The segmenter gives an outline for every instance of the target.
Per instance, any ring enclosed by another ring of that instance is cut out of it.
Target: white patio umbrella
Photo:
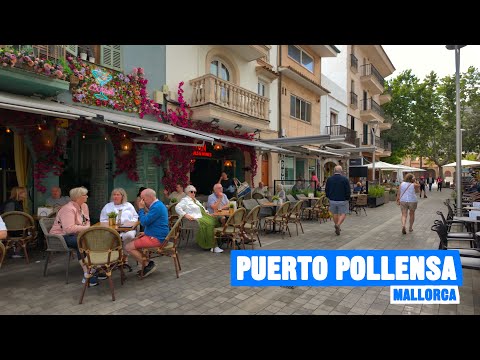
[[[463,160],[461,162],[461,166],[480,166],[480,162],[479,161]],[[456,167],[456,162],[452,162],[454,163],[451,163],[443,165],[443,167]]]

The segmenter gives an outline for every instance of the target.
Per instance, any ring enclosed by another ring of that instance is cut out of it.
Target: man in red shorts
[[[139,210],[139,219],[141,224],[144,228],[144,232],[125,246],[127,252],[133,256],[143,268],[143,276],[145,277],[151,274],[157,268],[154,262],[150,260],[148,264],[143,262],[142,253],[137,249],[152,247],[159,247],[169,233],[168,216],[168,212],[166,207],[162,202],[157,199],[155,191],[152,189],[147,188],[141,192],[140,197],[141,199],[138,204]],[[146,214],[145,212],[145,207],[149,208]]]

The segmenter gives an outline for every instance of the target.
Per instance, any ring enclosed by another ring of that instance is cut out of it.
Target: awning
[[[92,120],[106,125],[127,127],[139,131],[149,131],[167,135],[179,135],[198,139],[204,141],[213,142],[214,138],[210,134],[202,135],[192,132],[188,130],[159,122],[142,119],[138,117],[130,116],[112,112],[96,109],[90,110],[99,116]]]
[[[347,154],[343,155],[338,153],[333,152],[324,150],[309,146],[302,146],[302,148],[306,149],[313,152],[324,155],[328,155],[333,156],[342,157],[349,154]]]
[[[256,147],[262,150],[280,153],[287,153],[294,154],[295,152],[286,149],[280,148],[276,146],[255,140],[250,140],[233,137],[225,135],[221,135],[212,133],[209,133],[194,129],[190,129],[190,131],[197,133],[201,135],[208,136],[212,137],[218,141],[226,143],[231,143],[244,145]]]
[[[311,136],[295,137],[288,137],[271,139],[267,139],[263,140],[265,143],[278,146],[292,146],[315,145],[324,145],[339,142],[346,140],[344,136],[317,135],[316,135]]]
[[[11,110],[27,112],[70,119],[78,119],[82,117],[89,119],[96,116],[95,112],[81,109],[77,107],[68,106],[55,101],[42,100],[37,98],[2,92],[0,92],[0,108]]]

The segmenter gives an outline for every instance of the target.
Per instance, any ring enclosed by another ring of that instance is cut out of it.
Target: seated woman
[[[20,187],[16,186],[11,189],[11,191],[10,198],[3,205],[3,212],[18,211],[24,212],[23,202],[27,197],[27,191],[25,187]]]
[[[359,193],[363,191],[363,188],[361,182],[357,182],[354,188],[353,189],[354,192],[358,192]]]
[[[196,188],[192,185],[188,185],[185,189],[186,196],[175,206],[175,210],[179,216],[191,221],[197,221],[199,225],[199,230],[196,236],[196,241],[199,246],[205,249],[210,249],[210,251],[217,253],[223,252],[223,250],[219,248],[215,242],[214,235],[214,228],[221,226],[221,225],[218,219],[210,215],[201,203],[195,198],[196,194]]]
[[[277,194],[282,201],[282,202],[286,202],[286,194],[282,184],[277,184]]]
[[[89,228],[90,226],[89,209],[86,203],[88,196],[88,190],[84,187],[78,187],[70,190],[69,194],[71,201],[61,207],[57,214],[53,225],[50,231],[50,234],[63,235],[63,236],[68,247],[76,249],[77,253],[77,258],[84,271],[84,277],[81,283],[85,283],[88,269],[81,263],[81,255],[78,249],[77,236],[80,232]],[[90,280],[89,286],[93,286],[98,285],[97,276],[92,276]]]
[[[112,212],[121,213],[120,219],[122,224],[126,221],[134,222],[138,221],[138,215],[134,207],[128,200],[126,192],[123,188],[117,188],[112,190],[111,197],[111,202],[106,204],[101,211],[100,218],[100,222],[108,222],[108,218],[107,214]],[[136,230],[131,230],[131,231],[119,233],[122,239],[124,250],[126,245],[136,237]],[[128,264],[127,259],[127,253],[128,252],[124,251],[125,257],[124,259],[126,264]],[[131,269],[128,265],[129,270],[131,271]]]

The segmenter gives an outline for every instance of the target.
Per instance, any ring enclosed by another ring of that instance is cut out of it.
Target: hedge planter
[[[369,195],[368,200],[368,206],[371,207],[377,207],[384,204],[384,197],[370,197]]]

